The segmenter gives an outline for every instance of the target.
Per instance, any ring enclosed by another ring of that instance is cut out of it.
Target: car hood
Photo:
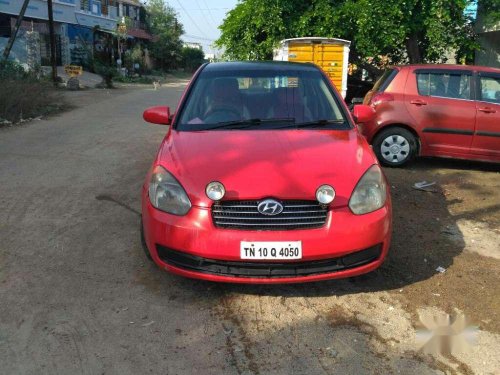
[[[180,132],[173,130],[165,138],[159,151],[156,164],[160,164],[175,176],[185,189],[194,206],[209,207],[212,202],[206,197],[205,189],[208,182],[217,181],[222,182],[226,190],[225,200],[247,200],[267,198],[315,200],[315,192],[320,185],[329,184],[334,187],[336,194],[333,206],[337,207],[347,205],[352,192],[360,178],[369,167],[377,162],[371,149],[361,135],[355,130],[280,130],[246,131],[228,130],[220,131]]]

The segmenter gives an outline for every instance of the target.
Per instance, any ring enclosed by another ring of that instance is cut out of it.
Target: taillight
[[[371,107],[375,107],[381,104],[381,103],[393,101],[394,99],[393,95],[388,93],[383,92],[379,93],[378,93],[373,96],[370,102]]]

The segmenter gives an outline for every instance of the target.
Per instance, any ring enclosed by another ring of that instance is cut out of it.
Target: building
[[[124,18],[129,26],[125,37],[129,41],[122,45],[129,46],[137,42],[146,42],[152,38],[150,34],[146,32],[144,23],[145,17],[144,5],[135,0],[53,0],[53,13],[56,37],[56,60],[58,65],[62,65],[72,63],[84,65],[84,59],[89,53],[102,59],[112,62],[116,60],[118,45],[115,33],[118,24]],[[47,5],[46,0],[30,0],[15,44],[11,54],[14,59],[32,66],[37,64],[42,65],[48,65],[50,56],[49,37],[47,22],[48,18]],[[0,0],[0,51],[3,50],[11,34],[24,0]]]
[[[144,40],[151,40],[152,36],[146,32],[146,27],[145,22],[146,12],[144,6],[139,1],[133,0],[117,0],[118,11],[118,15],[119,19],[123,19],[124,16],[128,21],[128,35],[132,37]]]
[[[475,59],[475,64],[480,65],[500,68],[500,21],[493,18],[480,0],[478,4],[476,24],[476,32],[478,36],[478,41],[481,47],[481,50],[476,52]]]
[[[183,43],[183,47],[190,48],[192,48],[202,50],[202,46],[201,43],[185,41]]]

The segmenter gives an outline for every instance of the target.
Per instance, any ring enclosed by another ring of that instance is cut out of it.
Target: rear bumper
[[[162,212],[152,207],[146,193],[143,196],[143,223],[146,243],[153,259],[158,266],[173,273],[187,277],[223,282],[264,284],[275,283],[299,283],[354,276],[372,271],[382,264],[387,254],[390,245],[391,231],[391,203],[389,197],[386,206],[372,213],[359,216],[353,215],[347,207],[330,210],[324,227],[313,229],[281,231],[250,231],[218,228],[213,225],[209,208],[192,207],[186,216],[179,217]],[[240,260],[240,241],[302,241],[303,257],[300,261],[292,261],[284,263],[272,262],[249,262]]]

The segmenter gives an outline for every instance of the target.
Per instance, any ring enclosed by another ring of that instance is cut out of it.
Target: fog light
[[[328,185],[322,185],[317,189],[316,194],[316,198],[320,204],[329,204],[334,200],[335,196],[335,191],[332,186]]]
[[[224,197],[225,193],[225,189],[222,183],[215,181],[216,182],[211,182],[207,185],[206,190],[206,194],[210,199],[214,201],[218,201]]]

